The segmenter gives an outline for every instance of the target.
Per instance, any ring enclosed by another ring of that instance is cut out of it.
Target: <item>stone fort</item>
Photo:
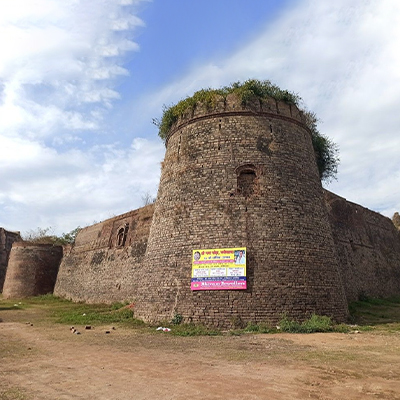
[[[184,321],[222,327],[232,326],[233,321],[277,323],[283,315],[302,321],[313,313],[330,316],[337,321],[345,321],[348,315],[348,303],[363,296],[388,297],[400,294],[400,233],[390,219],[336,195],[322,188],[310,133],[303,114],[296,106],[272,99],[254,99],[243,105],[235,95],[229,95],[209,108],[200,104],[177,120],[168,133],[158,193],[155,203],[82,229],[77,236],[74,245],[64,247],[62,256],[58,251],[16,243],[12,248],[3,291],[3,297],[20,297],[32,292],[32,286],[43,292],[54,290],[54,294],[75,301],[112,303],[118,301],[133,301],[135,316],[146,321],[170,320],[179,313]],[[247,288],[243,290],[191,290],[193,249],[218,249],[246,247],[246,272]],[[45,290],[37,284],[49,275]],[[34,283],[31,275],[40,276]],[[40,253],[34,264],[29,262]]]

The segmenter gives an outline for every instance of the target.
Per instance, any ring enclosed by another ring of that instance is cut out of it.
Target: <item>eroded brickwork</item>
[[[4,298],[21,298],[45,294],[53,292],[61,259],[63,254],[63,250],[61,246],[56,246],[45,244],[34,244],[22,242],[15,242],[12,246],[6,275],[4,284],[3,293]]]
[[[176,313],[183,315],[185,321],[224,327],[232,325],[232,321],[278,321],[284,313],[301,320],[314,313],[330,315],[339,320],[344,320],[348,314],[332,238],[310,136],[297,109],[273,100],[261,103],[257,101],[243,108],[236,97],[231,97],[211,111],[198,107],[193,115],[179,121],[169,137],[148,244],[146,262],[146,273],[138,290],[136,309],[137,315],[148,320],[169,319]],[[193,248],[226,248],[247,247],[248,290],[191,292],[189,284],[191,275],[191,256]]]
[[[101,302],[111,303],[117,301],[134,300],[135,295],[140,277],[146,270],[143,264],[154,206],[149,205],[138,210],[132,211],[86,228],[82,229],[77,236],[75,246],[67,251],[62,261],[54,293],[59,296],[65,297],[74,301]]]
[[[365,296],[379,298],[400,295],[400,233],[390,219],[356,204],[350,202],[326,190],[325,195],[336,246],[343,283],[348,301],[355,301]]]
[[[400,234],[389,219],[323,190],[319,178],[309,132],[304,125],[301,113],[294,107],[273,100],[261,102],[257,100],[243,108],[235,97],[230,96],[226,101],[221,100],[211,111],[200,106],[183,118],[172,128],[168,141],[156,203],[86,228],[79,233],[74,247],[64,254],[54,294],[78,301],[109,302],[127,300],[135,302],[135,315],[148,321],[169,320],[176,314],[182,314],[184,321],[227,327],[250,321],[276,323],[284,313],[301,321],[313,313],[328,315],[340,321],[347,317],[347,301],[355,300],[361,295],[384,297],[400,294]],[[198,248],[226,248],[247,246],[247,272],[248,286],[247,290],[213,291],[190,291],[192,249]]]
[[[10,253],[12,245],[15,242],[21,240],[20,233],[16,232],[9,231],[3,228],[0,228],[0,292],[2,292],[5,277]]]

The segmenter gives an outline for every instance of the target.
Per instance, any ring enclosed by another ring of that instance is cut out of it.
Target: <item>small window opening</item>
[[[257,180],[255,169],[253,166],[246,166],[241,168],[238,172],[237,181],[238,192],[247,197],[251,196],[255,191],[256,184]]]
[[[125,224],[125,226],[120,228],[118,231],[117,236],[117,246],[121,247],[125,245],[127,237],[127,234],[129,230],[129,224]]]

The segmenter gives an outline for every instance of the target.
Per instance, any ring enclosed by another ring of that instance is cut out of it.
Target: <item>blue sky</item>
[[[164,147],[151,120],[161,116],[163,105],[173,104],[203,87],[218,87],[249,78],[268,79],[283,88],[301,94],[306,108],[316,112],[320,120],[319,129],[339,145],[341,162],[337,180],[326,187],[339,195],[390,217],[400,209],[400,112],[400,3],[396,0],[212,0],[1,0],[0,9],[0,226],[24,232],[41,227],[52,227],[57,234],[140,207],[147,192],[156,195]]]

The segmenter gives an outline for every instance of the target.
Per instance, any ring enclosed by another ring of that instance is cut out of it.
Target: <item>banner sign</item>
[[[247,289],[246,272],[246,247],[242,248],[212,249],[199,250],[199,249],[193,250],[192,259],[192,267],[191,290],[220,290]]]

